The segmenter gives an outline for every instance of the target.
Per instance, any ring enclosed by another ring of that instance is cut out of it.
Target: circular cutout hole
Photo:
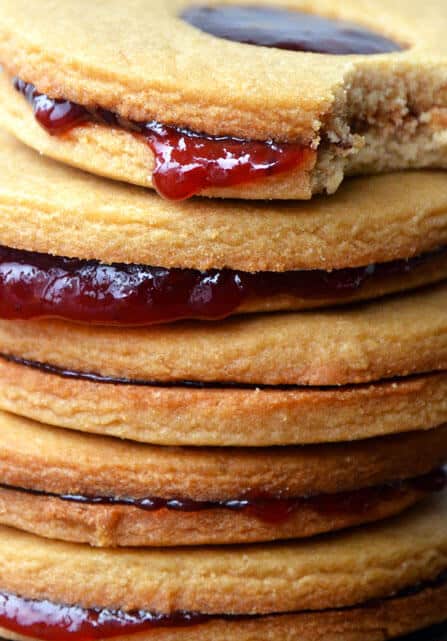
[[[296,51],[338,55],[349,55],[360,54],[365,55],[389,53],[404,50],[401,45],[379,34],[349,22],[324,17],[298,11],[276,8],[250,6],[218,5],[213,7],[201,6],[193,6],[183,11],[180,18],[202,31],[224,39],[247,44]]]

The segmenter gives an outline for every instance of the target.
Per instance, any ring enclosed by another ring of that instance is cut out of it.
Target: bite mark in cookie
[[[298,168],[303,171],[313,169],[317,153],[310,148],[299,144],[251,141],[228,136],[217,137],[199,133],[183,128],[165,125],[156,121],[142,123],[126,120],[109,111],[99,108],[90,109],[66,100],[55,100],[37,91],[34,85],[15,78],[13,87],[25,96],[31,105],[37,122],[51,135],[63,135],[80,125],[95,123],[108,127],[121,128],[145,139],[155,157],[155,166],[152,172],[152,182],[159,194],[170,200],[178,201],[187,199],[209,188],[230,188],[280,174]]]
[[[31,110],[10,86],[2,90],[2,121],[14,134],[32,147],[70,164],[120,180],[146,186],[155,186],[171,198],[185,198],[192,194],[253,199],[309,199],[314,193],[335,192],[345,175],[447,165],[444,119],[446,113],[444,27],[440,0],[431,0],[422,13],[418,7],[406,8],[400,0],[380,4],[371,16],[367,5],[320,0],[312,4],[296,0],[288,4],[290,21],[303,22],[303,11],[311,32],[304,49],[323,50],[325,54],[249,45],[210,35],[178,19],[190,4],[185,0],[152,3],[150,13],[140,0],[128,15],[116,0],[106,10],[83,3],[73,8],[64,1],[53,16],[59,27],[48,32],[47,23],[25,4],[3,0],[0,6],[4,20],[1,27],[0,58],[10,81],[14,76],[35,87],[51,115],[62,109],[60,123],[79,119],[79,112],[93,114],[100,124],[83,124],[55,140],[34,123]],[[329,37],[321,39],[320,25],[329,31]],[[57,123],[45,117],[46,124],[54,128]],[[353,24],[348,33],[342,21]],[[237,7],[224,7],[224,11],[237,11]],[[280,45],[281,35],[270,43]],[[349,55],[329,55],[329,50]],[[140,134],[142,127],[150,145]],[[246,12],[260,11],[253,5]],[[282,8],[272,7],[275,16]]]

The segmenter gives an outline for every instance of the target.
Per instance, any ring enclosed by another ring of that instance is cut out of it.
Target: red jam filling
[[[87,505],[101,505],[134,507],[146,511],[153,512],[165,509],[174,511],[191,513],[210,510],[223,509],[242,513],[269,524],[281,525],[287,522],[291,516],[303,506],[308,506],[320,513],[338,515],[365,514],[380,502],[392,500],[409,491],[416,490],[429,493],[443,490],[447,484],[447,469],[442,468],[420,477],[376,487],[363,488],[354,491],[294,498],[285,498],[280,496],[258,495],[248,495],[242,498],[223,501],[198,501],[182,498],[167,499],[155,497],[147,497],[139,499],[125,497],[89,496],[74,494],[61,495],[19,488],[8,488],[34,495],[51,497],[70,502]]]
[[[105,609],[86,609],[76,606],[68,606],[56,604],[46,600],[30,600],[11,594],[3,592],[0,596],[0,626],[15,633],[44,641],[92,641],[139,633],[165,627],[185,627],[204,623],[214,618],[196,613],[181,612],[165,615],[141,611],[129,613]]]
[[[227,317],[236,311],[247,301],[285,295],[312,300],[341,299],[354,295],[372,278],[379,279],[407,274],[442,254],[446,249],[410,259],[350,269],[335,270],[331,272],[319,271],[260,272],[255,273],[227,270],[202,271],[119,264],[106,265],[95,261],[83,261],[18,250],[0,246],[0,317],[6,319],[58,318],[78,322],[133,326],[172,322],[185,319],[215,320]]]
[[[246,44],[296,51],[338,55],[363,54],[381,54],[403,50],[399,44],[381,35],[351,23],[302,12],[279,8],[255,6],[233,6],[223,5],[210,7],[204,6],[194,6],[183,11],[181,17],[190,24],[205,32],[221,38]]]
[[[105,125],[123,128],[136,134],[143,135],[155,156],[155,168],[153,172],[153,183],[160,195],[171,200],[184,200],[208,188],[219,188],[232,187],[288,171],[298,167],[308,167],[313,161],[316,153],[309,148],[295,143],[258,142],[228,137],[214,137],[155,122],[138,123],[125,120],[108,111],[99,108],[90,109],[65,100],[56,100],[38,92],[33,85],[16,78],[13,86],[21,92],[32,106],[36,120],[50,135],[61,135],[80,125],[90,122],[97,122]]]
[[[94,641],[135,634],[162,628],[183,628],[207,623],[214,620],[237,621],[247,621],[265,618],[258,615],[208,615],[191,612],[177,612],[167,615],[140,611],[128,612],[106,609],[85,609],[81,607],[58,604],[47,600],[32,600],[6,592],[0,592],[0,627],[15,633],[42,641]],[[447,641],[447,623],[428,630],[419,632],[399,641]],[[389,599],[410,598],[425,590],[442,586],[447,580],[447,575],[442,575],[435,581],[419,584],[390,597]],[[297,613],[284,613],[288,615]],[[271,616],[282,616],[273,614]]]

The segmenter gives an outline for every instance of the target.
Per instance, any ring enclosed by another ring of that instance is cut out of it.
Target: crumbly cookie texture
[[[251,492],[261,495],[292,497],[303,497],[327,493],[331,494],[384,484],[423,475],[442,465],[447,458],[447,427],[349,443],[283,448],[175,448],[151,446],[59,429],[0,412],[1,437],[0,468],[1,482],[6,485],[58,494],[143,498],[148,497],[192,499],[198,501],[215,501],[237,499]]]
[[[3,353],[73,371],[143,381],[171,382],[190,381],[281,385],[285,384],[329,386],[369,382],[408,374],[427,373],[447,368],[447,284],[388,299],[381,303],[371,303],[343,309],[236,318],[216,324],[191,322],[131,330],[77,325],[58,321],[0,321],[0,339]]]
[[[84,607],[106,607],[133,610],[143,609],[165,613],[182,610],[210,613],[238,613],[261,614],[330,609],[355,605],[393,595],[397,591],[437,578],[447,568],[447,507],[445,494],[430,500],[401,516],[378,524],[323,538],[297,542],[226,548],[107,550],[94,549],[87,546],[55,542],[0,526],[0,589],[34,598],[46,598],[59,603],[79,604]]]
[[[207,641],[211,638],[215,641],[227,641],[230,636],[242,641],[258,641],[266,639],[273,641],[319,641],[323,638],[327,641],[384,641],[442,622],[447,594],[447,587],[429,588],[411,597],[388,599],[370,604],[366,607],[359,606],[348,610],[332,610],[316,613],[301,613],[289,615],[266,616],[249,621],[240,622],[219,620],[190,628],[163,629],[117,637],[117,641]],[[0,628],[0,633],[4,639],[15,641],[33,641],[30,636],[25,637]]]
[[[5,133],[0,132],[0,243],[16,248],[83,259],[97,259],[107,263],[119,262],[194,269],[228,268],[249,271],[277,271],[317,269],[328,270],[362,266],[416,256],[447,244],[447,200],[444,172],[413,172],[349,180],[332,198],[320,198],[308,203],[267,203],[221,202],[199,199],[181,204],[171,203],[141,189],[100,179],[40,157]]]
[[[209,134],[228,135],[261,140],[296,141],[319,150],[315,169],[306,169],[234,189],[204,191],[206,195],[251,198],[309,198],[314,192],[334,192],[346,174],[414,167],[447,166],[447,135],[445,131],[447,52],[444,35],[443,0],[430,0],[422,9],[416,4],[409,8],[405,0],[382,1],[372,12],[367,0],[340,4],[332,0],[292,0],[286,7],[353,21],[394,39],[407,47],[404,51],[378,56],[331,56],[254,47],[219,39],[193,28],[178,18],[180,11],[191,3],[187,0],[154,1],[149,12],[143,0],[134,0],[124,7],[118,0],[93,6],[85,0],[73,5],[66,0],[55,7],[53,1],[32,9],[25,0],[1,0],[0,59],[9,74],[17,74],[54,98],[64,98],[88,106],[98,106],[138,122],[156,120]],[[20,110],[9,92],[2,107],[2,122],[32,146],[69,163],[114,178],[149,186],[153,158],[145,143],[122,131],[117,135],[104,126],[78,129],[67,141],[53,140],[28,126],[33,112],[23,104]],[[48,15],[53,16],[48,29]]]
[[[82,380],[67,379],[0,359],[0,408],[41,422],[78,431],[97,433],[141,442],[175,446],[270,446],[353,441],[398,433],[430,429],[447,422],[447,374],[443,373],[399,379],[395,381],[334,389],[259,390],[166,388],[126,385],[114,386]]]

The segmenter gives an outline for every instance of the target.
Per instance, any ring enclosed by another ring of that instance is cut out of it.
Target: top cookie
[[[31,8],[26,0],[0,0],[0,60],[9,75],[1,90],[3,123],[25,142],[61,160],[110,177],[147,186],[154,184],[166,197],[181,199],[196,194],[250,198],[309,198],[313,193],[336,190],[344,174],[410,167],[447,166],[446,107],[447,48],[444,35],[447,18],[443,0],[429,0],[422,8],[405,0],[379,0],[372,9],[368,0],[339,3],[334,0],[291,0],[286,4],[271,0],[269,9],[259,10],[258,0],[245,1],[243,11],[227,0],[210,0],[213,11],[192,10],[190,0],[154,0],[149,7],[144,0],[112,0],[102,3],[43,0]],[[278,42],[274,19],[299,31],[302,20],[313,37],[301,43]],[[15,75],[24,81],[16,85],[33,101],[36,113],[49,132],[65,134],[51,138],[46,131],[32,124],[32,110],[10,83]],[[261,33],[249,31],[253,21],[261,25]],[[74,103],[49,102],[38,94]],[[348,32],[339,20],[351,22]],[[279,46],[306,49],[292,52]],[[227,24],[240,26],[234,34]],[[258,46],[229,39],[262,43]]]

